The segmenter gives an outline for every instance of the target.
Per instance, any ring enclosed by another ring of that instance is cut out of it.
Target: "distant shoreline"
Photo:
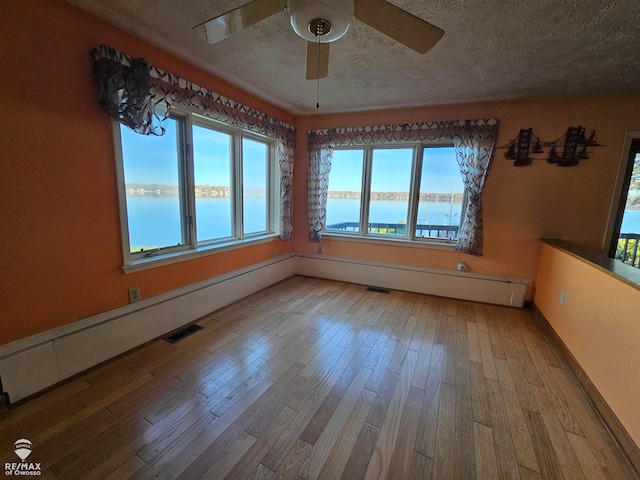
[[[179,189],[177,185],[129,183],[125,187],[127,196],[136,197],[179,197]],[[195,185],[195,198],[230,198],[231,192],[228,186]],[[464,195],[462,192],[454,192],[452,197],[452,192],[422,192],[419,197],[419,201],[438,202],[445,202],[462,203]],[[371,201],[407,201],[409,198],[409,192],[371,192]],[[360,200],[361,196],[361,192],[351,191],[330,191],[328,194],[328,199]],[[245,195],[253,197],[264,197],[265,193],[265,189],[253,187],[245,190]]]

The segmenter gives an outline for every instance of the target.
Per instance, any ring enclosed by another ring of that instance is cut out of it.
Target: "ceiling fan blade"
[[[393,39],[419,53],[425,53],[429,50],[445,35],[443,30],[415,16],[384,0],[355,0],[355,17],[359,20]]]
[[[330,43],[320,43],[308,41],[307,44],[306,72],[306,79],[310,80],[328,77],[329,52],[330,48]]]
[[[251,2],[223,14],[194,27],[193,28],[196,34],[209,43],[216,43],[230,35],[238,32],[247,27],[273,15],[285,9],[287,2],[286,0],[255,0]]]

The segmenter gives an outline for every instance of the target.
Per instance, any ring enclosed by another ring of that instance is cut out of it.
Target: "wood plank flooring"
[[[634,471],[596,415],[578,384],[545,335],[536,327],[527,311],[397,291],[387,294],[367,291],[363,286],[303,277],[293,277],[199,320],[204,329],[173,345],[159,339],[11,408],[0,420],[0,461],[17,462],[12,442],[27,437],[34,447],[28,461],[41,463],[44,478],[81,480],[98,479],[294,479],[298,480],[369,479],[638,479]]]

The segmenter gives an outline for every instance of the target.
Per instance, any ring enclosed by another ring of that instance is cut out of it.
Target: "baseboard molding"
[[[534,302],[532,309],[533,317],[536,324],[548,334],[556,348],[578,380],[588,397],[617,442],[625,453],[637,474],[640,475],[640,449],[628,433],[624,426],[615,414],[561,338]]]
[[[34,394],[78,373],[90,368],[158,337],[295,274],[295,262],[292,254],[264,262],[195,284],[68,324],[0,347],[0,376],[3,388],[12,403]]]
[[[425,268],[324,256],[303,254],[296,257],[296,273],[307,276],[337,280],[372,286],[413,292],[500,305],[523,307],[527,288],[532,283],[530,279],[497,276],[467,272]]]

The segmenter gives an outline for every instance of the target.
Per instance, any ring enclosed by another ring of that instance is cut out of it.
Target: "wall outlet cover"
[[[129,302],[131,303],[138,302],[140,299],[140,292],[139,287],[132,287],[128,289],[129,298]]]

